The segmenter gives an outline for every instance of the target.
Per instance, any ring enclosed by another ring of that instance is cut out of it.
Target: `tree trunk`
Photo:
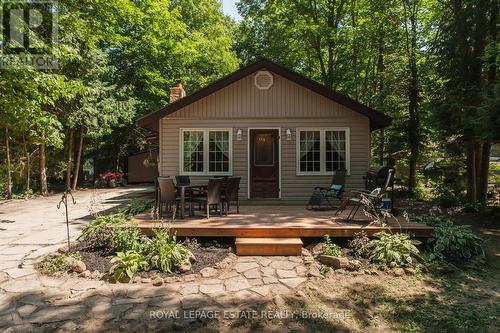
[[[384,59],[384,40],[381,36],[379,43],[379,53],[377,63],[377,71],[379,83],[378,86],[378,109],[383,112],[385,104],[385,91],[384,93],[385,85],[385,79],[384,74],[385,70]],[[380,130],[380,137],[378,149],[379,153],[379,165],[384,165],[385,143],[385,131],[382,127]]]
[[[29,192],[30,190],[30,175],[31,171],[30,166],[30,155],[27,148],[27,144],[26,139],[24,133],[23,136],[23,146],[24,152],[26,159],[26,191]]]
[[[481,155],[481,165],[479,173],[479,178],[477,186],[477,197],[478,201],[486,206],[487,200],[488,179],[489,173],[489,161],[491,150],[491,143],[487,142],[483,144]],[[488,69],[487,76],[488,80],[487,93],[489,98],[493,97],[497,70],[495,54],[492,54],[488,60]],[[491,9],[489,24],[489,33],[491,41],[497,41],[497,25],[499,6],[496,1],[491,1]]]
[[[45,149],[45,145],[43,142],[39,147],[39,162],[40,184],[40,194],[43,196],[49,195],[48,194],[47,178],[46,171],[46,162]]]
[[[74,132],[72,128],[70,128],[69,131],[69,136],[67,154],[67,159],[66,180],[66,189],[67,191],[71,191],[71,173],[72,169],[73,153],[73,140]]]
[[[416,53],[417,49],[417,14],[419,5],[418,1],[416,2],[405,1],[405,22],[409,21],[411,27],[406,26],[406,39],[408,58],[408,65],[410,73],[410,78],[408,94],[409,100],[408,111],[409,109],[408,137],[408,141],[410,149],[408,190],[411,195],[413,193],[416,185],[416,175],[417,163],[419,156],[420,134],[420,130],[418,106],[419,93],[418,90],[418,80],[417,57]]]
[[[480,174],[482,166],[481,167],[482,161],[482,149],[483,147],[481,143],[476,143],[474,148],[475,166],[476,187],[476,197],[478,197],[480,180]]]
[[[475,158],[474,143],[470,142],[467,147],[467,154],[466,158],[467,162],[467,199],[472,202],[477,200],[476,191],[476,183]]]
[[[379,152],[379,165],[382,166],[384,165],[385,143],[385,131],[384,129],[380,129],[379,148],[378,146]]]
[[[491,147],[491,143],[484,143],[482,148],[481,157],[481,164],[479,181],[477,185],[477,198],[480,203],[484,205],[486,204],[487,200],[488,176],[489,174],[489,163]]]
[[[7,175],[6,194],[6,198],[11,200],[12,196],[12,187],[11,166],[10,154],[9,139],[9,132],[7,128],[5,130],[6,156]]]
[[[84,126],[81,126],[80,133],[80,138],[79,142],[78,151],[76,159],[76,163],[75,167],[73,183],[72,190],[74,191],[77,189],[78,179],[81,161],[81,157],[83,149],[83,145],[84,135],[85,131]]]

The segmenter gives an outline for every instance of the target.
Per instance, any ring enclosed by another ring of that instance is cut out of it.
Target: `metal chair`
[[[225,207],[226,216],[229,212],[230,208],[230,202],[232,201],[236,201],[237,207],[237,212],[239,215],[239,186],[241,179],[241,177],[229,177],[227,180],[225,188],[222,195],[223,206],[223,208],[225,203],[226,209]]]
[[[210,208],[214,206],[219,210],[219,214],[222,215],[222,197],[221,199],[222,179],[213,178],[209,180],[206,191],[198,197],[193,197],[191,202],[197,202],[203,204],[206,209],[206,214],[208,220],[210,216]]]
[[[337,170],[332,178],[330,187],[315,187],[313,192],[306,207],[308,209],[320,209],[323,207],[330,209],[334,207],[333,201],[341,201],[343,196],[346,178],[346,170]]]
[[[384,185],[375,189],[371,191],[365,190],[355,190],[349,191],[349,196],[342,202],[340,206],[335,213],[335,216],[337,216],[347,208],[352,203],[352,207],[346,219],[348,221],[352,220],[357,213],[360,207],[368,208],[363,201],[363,197],[367,198],[374,207],[379,207],[382,199],[387,192],[388,187],[392,186],[394,180],[395,170],[393,169],[389,169],[387,175]]]

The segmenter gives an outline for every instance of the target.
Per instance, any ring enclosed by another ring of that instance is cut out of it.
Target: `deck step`
[[[235,245],[236,243],[236,254],[242,256],[262,255],[277,256],[299,256],[302,252],[302,246],[303,244],[300,238],[236,238]]]

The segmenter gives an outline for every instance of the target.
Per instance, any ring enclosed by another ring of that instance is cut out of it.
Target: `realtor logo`
[[[1,31],[0,40],[0,68],[4,69],[15,68],[21,68],[27,66],[31,66],[37,69],[53,69],[57,68],[57,63],[56,59],[53,55],[53,50],[57,43],[57,21],[56,2],[52,0],[4,0],[0,12],[0,27]]]

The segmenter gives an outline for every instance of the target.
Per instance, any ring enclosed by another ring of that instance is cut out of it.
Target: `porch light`
[[[240,127],[237,131],[237,140],[240,141],[242,140],[242,132],[243,132],[241,128]]]
[[[286,140],[289,140],[287,141],[291,140],[292,136],[292,131],[289,127],[287,130],[286,128]]]

